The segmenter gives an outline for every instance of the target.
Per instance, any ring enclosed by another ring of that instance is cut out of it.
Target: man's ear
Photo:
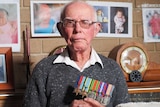
[[[64,28],[63,29],[63,24],[60,22],[57,23],[57,28],[62,37],[66,36],[65,35]]]
[[[96,30],[95,30],[97,34],[101,29],[101,23],[96,23]]]

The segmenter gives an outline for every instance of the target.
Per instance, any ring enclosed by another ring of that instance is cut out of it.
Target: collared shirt
[[[90,67],[88,66],[94,65],[97,61],[101,66],[103,69],[103,64],[100,58],[94,49],[92,48],[91,54],[90,58],[83,67],[82,69],[72,60],[70,58],[68,52],[68,51],[66,48],[53,62],[53,64],[58,63],[66,63],[64,64],[69,65],[77,69],[81,72],[83,72],[84,69]]]

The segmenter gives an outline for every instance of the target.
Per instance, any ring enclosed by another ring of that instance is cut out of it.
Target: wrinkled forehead
[[[95,20],[95,11],[93,7],[88,4],[84,2],[75,2],[68,4],[65,8],[64,13],[64,17],[63,18],[70,16],[85,17],[92,19],[90,20]]]

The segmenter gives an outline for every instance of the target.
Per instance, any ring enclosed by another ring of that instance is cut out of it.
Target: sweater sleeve
[[[34,69],[31,77],[27,86],[26,91],[24,98],[24,100],[23,107],[46,107],[47,102],[47,98],[45,92],[46,94],[45,90],[46,92],[45,87],[45,77],[44,72],[42,72],[43,65],[39,64],[34,68]]]
[[[119,104],[122,103],[127,103],[129,100],[128,88],[126,82],[124,75],[120,68],[119,69],[119,73],[118,71],[117,78],[115,87],[116,91],[115,100],[113,104],[113,107],[114,107]]]

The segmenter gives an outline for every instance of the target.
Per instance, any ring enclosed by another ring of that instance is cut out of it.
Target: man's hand
[[[106,107],[102,105],[97,101],[91,98],[85,98],[82,100],[74,100],[71,105],[70,107]]]

